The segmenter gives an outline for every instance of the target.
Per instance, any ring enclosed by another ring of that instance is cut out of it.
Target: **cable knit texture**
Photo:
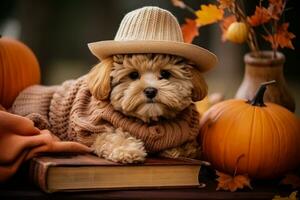
[[[61,86],[32,86],[22,91],[16,99],[11,109],[11,112],[17,114],[27,117],[34,121],[37,127],[43,129],[47,128],[53,133],[57,135],[61,140],[76,141],[89,146],[93,144],[96,135],[119,127],[128,132],[133,136],[143,141],[148,152],[156,152],[170,148],[176,147],[195,138],[199,132],[199,115],[193,104],[181,112],[176,119],[169,120],[165,120],[158,122],[149,124],[145,123],[138,119],[126,116],[119,112],[114,110],[112,105],[107,101],[99,101],[92,96],[87,86],[86,79],[86,75],[76,80],[65,81]]]

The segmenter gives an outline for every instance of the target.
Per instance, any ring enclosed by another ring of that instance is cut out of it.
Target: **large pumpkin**
[[[205,113],[201,121],[201,131],[200,138],[205,159],[209,161],[217,170],[234,175],[235,169],[237,174],[248,174],[251,178],[264,179],[278,178],[285,173],[298,167],[300,162],[300,137],[299,122],[294,114],[283,107],[276,104],[263,102],[263,95],[267,84],[263,84],[252,101],[240,100],[228,100],[215,105]]]
[[[0,103],[3,107],[8,108],[11,106],[14,100],[21,90],[31,85],[40,83],[40,70],[38,62],[35,56],[31,50],[24,44],[17,40],[5,37],[0,37]]]

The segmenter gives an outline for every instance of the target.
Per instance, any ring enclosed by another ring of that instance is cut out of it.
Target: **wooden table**
[[[75,192],[71,193],[60,193],[46,194],[31,184],[26,179],[26,172],[21,170],[20,170],[18,174],[10,180],[4,184],[0,185],[0,199],[38,199],[78,199],[169,199],[233,199],[272,199],[276,195],[288,196],[293,190],[287,186],[278,185],[278,182],[256,182],[252,183],[254,190],[247,189],[235,192],[234,193],[222,191],[215,191],[216,183],[210,182],[206,188],[198,189],[197,188],[191,189],[162,189],[140,190],[128,190],[106,191]]]

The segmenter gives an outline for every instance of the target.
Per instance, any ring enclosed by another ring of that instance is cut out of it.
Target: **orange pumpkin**
[[[300,163],[300,129],[299,122],[294,114],[285,108],[273,103],[264,103],[263,98],[264,92],[268,83],[264,83],[260,88],[252,101],[238,100],[237,99],[224,101],[213,106],[204,115],[201,120],[201,129],[200,138],[205,159],[209,161],[217,170],[231,174],[237,173],[238,174],[248,174],[251,178],[264,179],[278,178],[287,172],[298,167]]]
[[[21,90],[31,85],[40,83],[40,70],[38,62],[35,56],[31,50],[27,46],[21,42],[14,39],[0,36],[0,98],[0,104],[6,108],[9,108]]]

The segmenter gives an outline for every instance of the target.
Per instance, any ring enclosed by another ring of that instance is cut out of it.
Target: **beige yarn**
[[[116,41],[143,40],[170,41],[183,42],[183,38],[181,30],[176,18],[167,10],[163,10],[157,7],[148,7],[143,7],[145,8],[135,10],[126,14],[122,21],[117,33],[114,39]]]
[[[26,89],[17,97],[11,109],[13,113],[28,117],[33,120],[39,128],[47,128],[63,140],[77,141],[90,146],[93,144],[96,135],[105,132],[114,128],[120,127],[125,131],[127,131],[135,137],[144,141],[147,152],[155,152],[179,146],[184,143],[195,139],[199,132],[199,117],[194,104],[187,108],[173,120],[167,120],[151,124],[145,123],[138,119],[126,116],[119,112],[115,111],[110,103],[106,101],[99,101],[92,96],[87,86],[86,79],[86,75],[76,80],[67,81],[60,86],[54,86],[50,87],[42,86],[33,86]]]

